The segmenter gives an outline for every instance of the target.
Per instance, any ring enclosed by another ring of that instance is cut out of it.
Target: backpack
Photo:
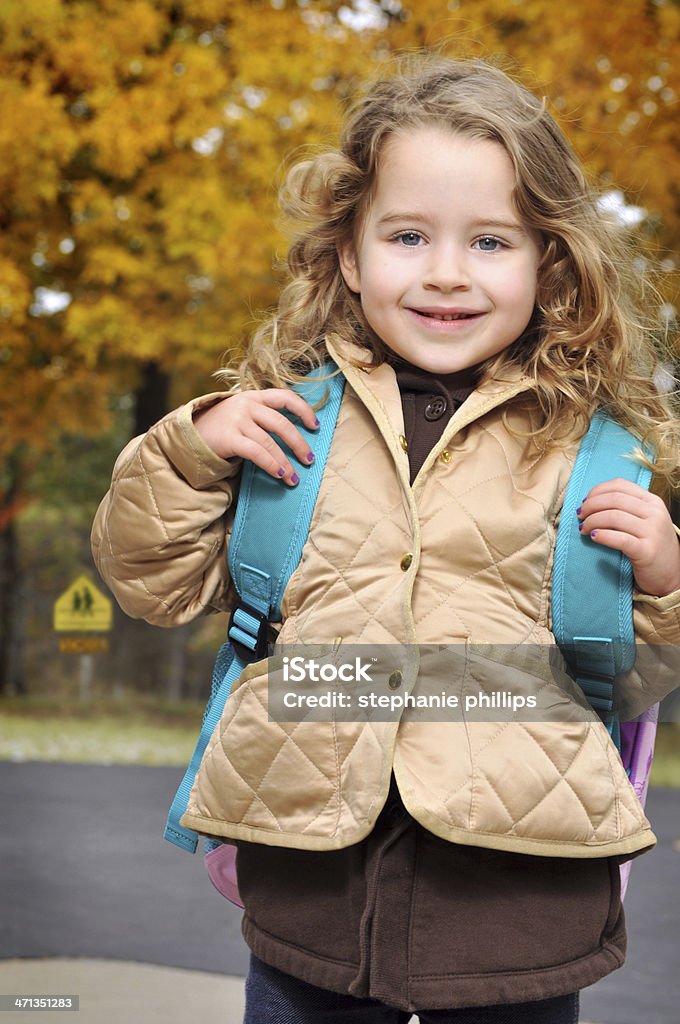
[[[618,551],[592,544],[579,532],[576,510],[591,488],[601,481],[619,476],[649,488],[651,472],[631,459],[630,454],[639,443],[631,433],[598,409],[581,444],[564,500],[555,549],[552,584],[553,634],[580,688],[611,733],[640,802],[644,805],[653,753],[658,704],[634,721],[620,724],[614,710],[614,676],[633,667],[636,655],[632,609],[633,574],[630,560]],[[240,599],[232,614],[226,640],[218,652],[199,738],[169,813],[163,837],[188,852],[196,852],[199,835],[180,824],[205,748],[220,718],[231,688],[247,664],[267,656],[269,624],[281,621],[280,602],[289,579],[299,562],[309,529],[342,398],[344,378],[331,363],[311,372],[295,389],[312,405],[325,400],[316,412],[321,425],[314,433],[298,422],[297,426],[315,452],[315,462],[300,474],[300,484],[290,489],[251,463],[245,461],[228,556],[231,577]],[[228,842],[205,839],[206,863],[212,881],[221,893],[240,906],[235,875],[235,847]],[[621,867],[623,895],[630,868],[629,861]],[[598,580],[584,591],[583,579]]]

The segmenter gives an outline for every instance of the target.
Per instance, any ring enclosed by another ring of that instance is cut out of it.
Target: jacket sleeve
[[[96,566],[126,614],[160,626],[173,626],[185,623],[206,612],[229,609],[235,595],[230,583],[227,564],[227,545],[233,522],[234,502],[241,466],[241,459],[222,460],[207,446],[193,424],[193,412],[225,398],[224,393],[201,397],[167,415],[144,435],[131,441],[116,460],[111,487],[98,509],[92,529],[92,548]]]
[[[617,708],[622,721],[631,720],[662,699],[680,684],[680,590],[663,597],[655,597],[635,591],[633,597],[633,616],[636,640],[636,660],[634,668],[617,679]]]

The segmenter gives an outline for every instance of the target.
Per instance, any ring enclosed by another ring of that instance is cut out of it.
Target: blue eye
[[[478,247],[479,251],[491,253],[496,251],[503,246],[503,243],[498,239],[492,236],[484,236],[476,240],[475,245]]]
[[[417,247],[422,240],[422,236],[417,232],[413,231],[400,232],[394,239],[400,242],[407,247]]]

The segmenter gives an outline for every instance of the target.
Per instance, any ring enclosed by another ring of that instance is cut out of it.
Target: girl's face
[[[360,227],[360,238],[339,252],[342,274],[349,288],[360,295],[363,311],[372,329],[395,354],[432,373],[447,374],[467,369],[504,350],[524,332],[534,308],[540,250],[537,237],[523,226],[513,205],[514,171],[505,149],[495,141],[471,139],[436,126],[426,126],[391,136],[383,146],[373,202]]]

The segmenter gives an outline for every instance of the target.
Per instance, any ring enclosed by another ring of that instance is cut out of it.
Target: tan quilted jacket
[[[346,364],[346,389],[307,544],[284,595],[281,643],[423,645],[444,643],[511,645],[519,650],[555,650],[550,627],[550,581],[556,526],[577,446],[541,455],[530,442],[508,432],[502,418],[525,432],[533,416],[514,398],[530,389],[525,378],[481,386],[456,412],[410,487],[400,396],[393,370],[386,364],[366,373]],[[514,722],[422,722],[406,711],[399,722],[277,723],[268,719],[266,662],[249,666],[234,688],[202,762],[183,823],[201,833],[302,849],[329,850],[357,843],[371,831],[386,797],[393,770],[406,808],[427,829],[448,841],[536,855],[586,857],[635,854],[653,845],[654,837],[603,725],[568,713],[579,704],[578,688],[558,682],[536,659],[523,679],[565,712],[560,721]],[[117,461],[111,489],[99,508],[93,531],[93,551],[100,571],[127,613],[163,625],[182,624],[207,610],[228,608],[232,599],[225,559],[239,461],[225,462],[208,449],[192,425],[192,411],[219,396],[206,396],[171,414],[125,449]],[[680,592],[657,599],[637,594],[634,622],[640,642],[676,644],[680,638]],[[622,682],[621,705],[628,716],[636,715],[674,685],[631,674]],[[404,671],[403,689],[418,693],[417,658]]]

